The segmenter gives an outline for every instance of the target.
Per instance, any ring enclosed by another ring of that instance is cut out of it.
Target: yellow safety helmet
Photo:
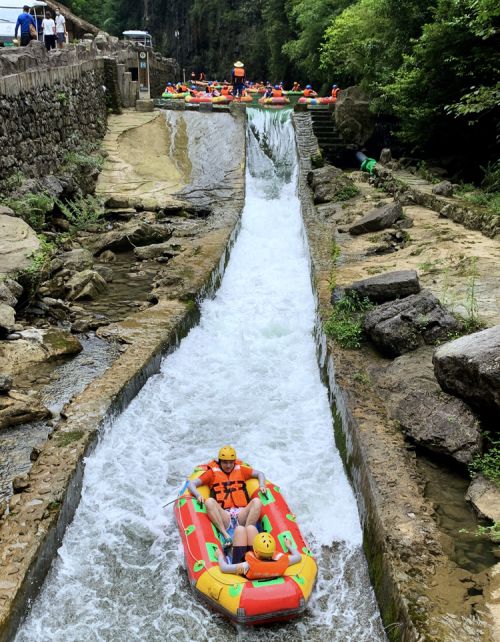
[[[224,446],[219,450],[218,457],[219,460],[233,461],[236,460],[236,452],[234,448],[231,446],[228,445]]]
[[[253,542],[253,549],[255,554],[262,558],[267,559],[271,559],[276,550],[276,543],[274,537],[270,534],[266,532],[260,532],[255,538]]]

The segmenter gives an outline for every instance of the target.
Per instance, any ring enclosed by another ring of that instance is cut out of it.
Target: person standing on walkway
[[[45,13],[45,17],[42,23],[42,27],[44,40],[47,51],[49,51],[56,48],[56,26],[51,14],[49,10]]]
[[[30,9],[26,4],[23,8],[23,12],[18,16],[15,28],[15,38],[17,38],[18,31],[20,28],[20,46],[24,46],[28,45],[32,38],[37,38],[37,30],[35,18],[29,13]]]
[[[65,39],[67,35],[66,24],[65,17],[61,14],[59,9],[56,9],[55,16],[56,35],[57,43],[57,48],[61,49],[64,47]]]

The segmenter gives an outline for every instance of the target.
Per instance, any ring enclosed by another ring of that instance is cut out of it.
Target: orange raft
[[[264,97],[259,99],[258,101],[260,104],[267,105],[285,105],[290,103],[289,99],[285,96],[281,96],[283,97]]]
[[[246,482],[249,498],[259,497],[264,505],[260,524],[262,529],[275,537],[278,552],[289,552],[283,540],[288,537],[302,554],[301,562],[288,567],[283,576],[264,580],[249,580],[242,576],[222,573],[218,565],[217,551],[221,546],[218,532],[208,519],[205,506],[199,504],[186,489],[175,503],[175,514],[182,541],[188,576],[195,593],[212,607],[238,624],[255,625],[293,619],[304,613],[316,579],[317,565],[301,534],[294,515],[288,507],[279,487],[270,482],[266,481],[267,495],[260,494],[257,480],[251,479]],[[207,466],[198,466],[189,479],[196,479],[206,470]],[[209,487],[202,486],[197,489],[205,498],[209,496]]]

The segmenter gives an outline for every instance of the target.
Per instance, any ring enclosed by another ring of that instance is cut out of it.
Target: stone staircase
[[[334,164],[345,157],[346,153],[353,150],[352,146],[347,145],[343,140],[336,126],[333,113],[330,109],[317,109],[308,110],[311,116],[313,131],[318,141],[323,157]]]

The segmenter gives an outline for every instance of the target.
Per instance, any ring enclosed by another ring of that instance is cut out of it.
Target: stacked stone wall
[[[66,154],[86,143],[100,140],[105,134],[108,111],[119,112],[122,105],[117,66],[128,68],[137,66],[137,48],[108,37],[99,42],[97,37],[91,46],[78,45],[48,54],[41,43],[33,42],[27,47],[0,51],[0,173],[0,192],[9,185],[8,178],[19,173],[32,179],[59,172],[64,164]],[[161,95],[166,82],[174,79],[176,66],[175,61],[166,59],[150,50],[150,77],[152,96]]]

